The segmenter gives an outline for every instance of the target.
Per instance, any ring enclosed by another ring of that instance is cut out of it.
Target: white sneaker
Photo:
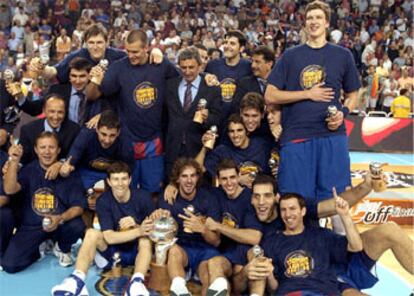
[[[56,242],[54,247],[53,250],[54,255],[59,259],[59,265],[63,267],[67,267],[73,265],[73,260],[70,252],[66,253],[63,253],[60,249],[57,242]]]
[[[170,288],[170,296],[191,296],[191,294],[187,288],[186,285],[186,281],[182,278],[177,277],[173,279]]]
[[[64,280],[61,284],[57,285],[52,288],[51,292],[53,296],[89,296],[89,294],[85,284],[80,278],[73,274],[68,277],[64,279]]]
[[[132,278],[125,293],[124,296],[150,296],[150,294],[148,290],[146,288],[143,282],[143,279],[139,277]]]
[[[218,277],[218,278],[214,280],[210,286],[209,285],[208,289],[206,293],[206,296],[223,296],[227,295],[228,288],[228,284],[226,279],[223,277]]]

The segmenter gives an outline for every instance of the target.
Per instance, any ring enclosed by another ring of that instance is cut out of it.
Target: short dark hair
[[[247,108],[249,109],[253,109],[258,110],[262,115],[265,111],[265,102],[264,98],[260,93],[254,92],[247,92],[243,97],[240,103],[240,111],[241,111]]]
[[[88,41],[89,38],[96,36],[101,35],[104,37],[105,41],[108,41],[108,33],[105,27],[100,23],[95,23],[97,24],[93,24],[87,28],[84,34],[84,40],[87,41]]]
[[[237,174],[239,173],[239,169],[237,164],[236,163],[233,159],[225,158],[226,159],[222,159],[218,164],[216,170],[216,175],[219,176],[221,171],[229,169],[235,169]]]
[[[208,51],[207,47],[202,44],[198,43],[199,44],[194,44],[193,46],[198,49],[204,50],[204,51],[208,52]]]
[[[403,87],[400,91],[400,96],[404,96],[408,93],[408,89],[404,88]]]
[[[272,62],[272,65],[275,61],[275,55],[273,50],[266,46],[257,46],[259,47],[255,48],[252,54],[252,56],[257,55],[261,55],[266,62]]]
[[[247,42],[247,40],[244,34],[239,30],[229,30],[224,36],[224,38],[233,37],[237,38],[239,43],[241,47],[245,47]]]
[[[292,199],[293,198],[297,199],[298,202],[301,209],[306,207],[306,203],[304,197],[301,195],[297,193],[286,193],[282,195],[279,200],[279,204],[284,200]]]
[[[118,130],[120,129],[120,122],[118,114],[111,110],[106,110],[102,112],[99,120],[97,126],[98,129],[104,126],[110,129],[112,129],[114,128]]]
[[[133,43],[139,41],[141,41],[144,46],[148,45],[148,37],[145,31],[144,31],[140,29],[133,29],[135,30],[131,30],[127,36],[126,41],[128,44]]]
[[[231,114],[228,118],[227,123],[227,127],[232,123],[238,124],[242,124],[245,129],[246,129],[246,128],[243,121],[242,120],[241,115],[237,113],[235,113]]]
[[[131,175],[131,170],[129,166],[125,163],[120,161],[114,161],[107,169],[107,174],[109,179],[111,174],[122,173],[127,173],[130,177]]]
[[[170,177],[170,182],[174,184],[178,184],[178,181],[181,174],[186,167],[191,167],[195,168],[197,174],[200,178],[202,175],[202,169],[200,165],[195,159],[191,158],[182,157],[178,159],[174,162],[174,163]]]
[[[39,140],[46,138],[53,138],[56,142],[58,147],[60,147],[60,145],[58,137],[56,133],[54,132],[47,131],[43,131],[36,137],[35,144],[34,146],[36,147],[38,143]]]
[[[193,46],[182,49],[179,53],[178,58],[178,65],[182,61],[193,59],[195,59],[198,65],[201,65],[202,63],[200,56],[200,55],[197,48]]]
[[[88,74],[92,67],[92,66],[90,62],[86,59],[81,57],[74,57],[69,64],[69,68],[72,69],[79,70],[77,71],[82,71],[84,70],[88,72]]]
[[[266,184],[272,185],[273,189],[273,193],[276,194],[278,193],[278,185],[276,179],[268,175],[262,174],[258,174],[260,175],[257,175],[252,185],[253,190],[254,188],[254,186],[259,185],[268,185]]]

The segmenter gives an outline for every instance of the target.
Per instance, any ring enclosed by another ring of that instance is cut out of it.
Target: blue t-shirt
[[[341,262],[346,263],[348,258],[347,245],[347,241],[346,237],[338,235],[329,229],[309,227],[306,227],[302,233],[295,235],[285,235],[282,231],[278,231],[274,236],[268,238],[263,247],[265,256],[273,260],[274,269],[273,273],[279,283],[279,286],[274,295],[284,295],[291,292],[303,290],[325,295],[340,295],[338,288],[333,262]]]
[[[221,211],[221,218],[218,222],[233,228],[240,229],[252,229],[260,231],[262,227],[260,222],[257,218],[253,207],[251,204],[251,197],[252,193],[250,189],[244,188],[237,198],[231,200],[222,188],[214,188],[213,193],[218,199]],[[220,247],[220,251],[224,251],[230,249],[235,248],[238,243],[225,236],[222,236]]]
[[[244,166],[246,162],[252,162],[261,169],[262,172],[267,173],[269,170],[268,165],[268,161],[270,154],[270,148],[265,139],[255,137],[257,138],[251,138],[249,144],[247,148],[243,149],[236,147],[231,144],[227,145],[220,145],[211,151],[207,153],[204,164],[206,169],[211,176],[215,176],[218,163],[225,158],[229,159],[233,159],[239,167]]]
[[[328,105],[335,105],[339,110],[343,109],[340,100],[340,93],[343,88],[345,93],[350,93],[359,89],[361,85],[356,67],[351,52],[347,49],[328,43],[323,47],[318,49],[314,49],[305,44],[287,50],[278,61],[268,78],[268,82],[281,90],[290,91],[300,91],[312,88],[315,84],[324,83],[324,87],[332,88],[335,92],[335,97],[330,103],[320,102],[316,102],[309,99],[283,105],[282,112],[282,123],[283,131],[280,141],[282,145],[297,139],[305,139],[329,136],[341,134],[345,135],[345,127],[344,123],[337,131],[329,131],[326,124],[327,111]]]
[[[88,60],[90,64],[94,66],[100,62],[92,59],[89,52],[86,48],[82,48],[69,54],[60,62],[55,66],[57,73],[57,78],[60,83],[65,83],[69,82],[69,74],[70,70],[69,65],[72,60],[76,57],[84,58]],[[126,56],[126,52],[110,47],[108,47],[105,51],[104,59],[108,59],[109,65],[114,62]]]
[[[96,210],[100,225],[102,231],[110,230],[119,231],[119,223],[120,219],[129,216],[134,217],[136,224],[141,224],[144,219],[152,213],[155,209],[150,193],[146,191],[131,188],[131,195],[129,200],[123,204],[117,201],[113,195],[111,190],[105,192],[97,199]]]
[[[57,206],[55,210],[52,214],[60,214],[72,207],[78,206],[84,208],[86,207],[85,191],[78,173],[75,172],[66,178],[59,177],[54,180],[49,180],[45,179],[45,171],[40,165],[38,160],[35,160],[24,167],[18,174],[18,182],[21,186],[22,199],[22,225],[27,226],[36,226],[41,227],[43,217],[35,213],[34,209],[37,199],[38,203],[37,208],[41,208],[44,205],[50,205],[55,199],[55,205],[57,201]]]
[[[190,201],[183,199],[179,193],[173,205],[169,205],[167,202],[160,198],[159,207],[170,211],[172,216],[177,222],[179,226],[178,233],[177,235],[179,244],[190,244],[194,243],[200,245],[207,245],[211,247],[204,239],[200,233],[188,233],[184,232],[183,227],[183,220],[178,216],[179,214],[186,215],[184,211],[189,205],[193,205],[195,211],[195,215],[206,217],[204,218],[210,217],[216,221],[219,221],[220,217],[220,211],[218,203],[217,198],[213,195],[206,189],[198,187],[196,193],[195,197]],[[159,195],[163,197],[163,194]]]
[[[252,75],[251,62],[245,59],[240,59],[239,63],[235,66],[231,66],[227,65],[224,57],[219,59],[211,60],[206,67],[205,72],[213,74],[216,76],[220,83],[222,97],[223,103],[224,101],[222,114],[226,119],[233,107],[233,99],[236,92],[236,88],[238,80],[246,76]]]
[[[99,141],[98,136],[96,131],[85,128],[83,128],[72,145],[68,155],[72,157],[71,164],[75,166],[79,165],[93,170],[102,171],[100,168],[100,164],[107,164],[116,161],[122,161],[129,165],[132,169],[135,163],[134,158],[134,154],[132,142],[121,133],[110,147],[106,149],[102,147]]]
[[[127,56],[111,65],[108,69],[100,88],[105,97],[118,94],[118,102],[117,106],[121,121],[122,128],[132,140],[134,142],[146,142],[160,136],[162,128],[162,114],[166,80],[178,76],[180,72],[165,58],[161,64],[155,65],[147,63],[143,65],[132,65]]]
[[[0,195],[4,195],[3,186],[3,175],[2,168],[6,161],[7,161],[8,157],[7,153],[3,152],[5,151],[0,150],[0,171],[1,169],[0,176],[1,176],[0,181]]]

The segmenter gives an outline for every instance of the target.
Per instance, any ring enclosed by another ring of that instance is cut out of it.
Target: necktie
[[[192,101],[192,94],[191,90],[192,84],[188,82],[184,97],[184,101],[183,106],[184,112],[188,112],[188,111],[190,108]]]
[[[78,92],[75,94],[79,97],[78,116],[78,123],[81,127],[85,123],[86,115],[86,100],[85,96],[82,92]]]
[[[263,95],[264,94],[267,86],[267,80],[259,78],[258,81],[259,81],[260,87],[262,91]]]

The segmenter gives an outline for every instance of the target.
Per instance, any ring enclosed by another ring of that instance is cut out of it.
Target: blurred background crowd
[[[97,22],[102,23],[109,31],[110,46],[122,49],[125,37],[130,29],[143,28],[147,33],[151,46],[160,48],[169,60],[175,62],[180,49],[191,45],[202,44],[208,49],[209,59],[219,58],[222,54],[223,35],[230,29],[238,29],[245,33],[248,41],[244,54],[248,59],[255,46],[265,45],[274,50],[276,60],[288,48],[304,42],[306,37],[303,28],[303,10],[308,1],[278,0],[259,1],[243,0],[162,0],[150,1],[116,0],[0,0],[0,72],[10,68],[17,76],[24,69],[32,57],[46,55],[50,56],[50,65],[60,61],[66,54],[83,46],[83,33],[88,26]],[[369,111],[376,110],[389,112],[393,100],[402,95],[413,100],[413,0],[347,0],[343,1],[327,0],[332,9],[331,24],[329,33],[330,41],[350,49],[360,72],[363,83],[359,97],[359,111]]]

